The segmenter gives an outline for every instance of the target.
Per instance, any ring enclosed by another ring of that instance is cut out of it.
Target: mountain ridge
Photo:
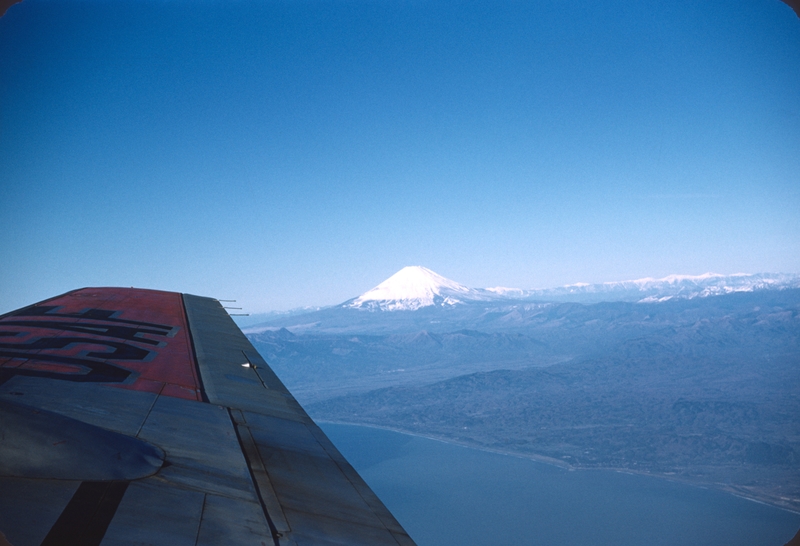
[[[674,298],[687,299],[733,293],[769,289],[800,288],[800,275],[777,273],[760,273],[756,274],[738,273],[726,275],[711,272],[698,275],[688,275],[674,274],[661,278],[648,277],[637,279],[599,283],[579,283],[544,289],[527,289],[500,287],[482,288],[471,288],[444,277],[423,266],[407,266],[372,289],[338,306],[357,309],[389,311],[414,310],[430,306],[451,306],[467,302],[512,300],[527,301],[574,301],[580,303],[593,303],[601,301],[627,301],[658,302]]]
[[[288,312],[265,313],[236,322],[248,332],[285,326],[295,329],[307,329],[326,321],[335,315],[346,322],[355,323],[375,320],[374,312],[388,317],[395,314],[399,320],[430,321],[434,323],[440,319],[434,316],[440,311],[471,314],[506,313],[510,308],[565,303],[589,304],[619,302],[648,304],[768,290],[800,289],[800,275],[783,273],[733,274],[671,275],[661,278],[648,277],[639,279],[598,283],[576,283],[553,288],[531,290],[505,287],[471,288],[446,278],[422,266],[410,266],[402,269],[375,287],[340,304],[324,307],[309,307]]]

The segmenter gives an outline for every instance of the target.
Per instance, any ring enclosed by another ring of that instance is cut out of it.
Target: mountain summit
[[[422,266],[409,266],[402,269],[377,286],[351,301],[343,304],[347,307],[386,310],[413,310],[433,305],[443,306],[456,304],[468,300],[482,299],[480,291],[474,290],[442,276]]]

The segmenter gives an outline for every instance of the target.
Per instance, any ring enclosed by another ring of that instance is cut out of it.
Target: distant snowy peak
[[[661,278],[649,278],[593,284],[579,283],[556,288],[526,291],[525,298],[560,299],[570,298],[574,301],[630,301],[651,302],[666,301],[673,298],[687,299],[740,292],[751,292],[756,290],[773,289],[800,288],[800,275],[763,273],[759,274],[750,274],[740,273],[728,275],[713,273],[706,273],[701,275],[671,275]]]
[[[800,287],[800,276],[794,275],[761,273],[763,274],[747,274],[741,273],[729,275],[707,273],[699,276],[673,275],[659,279],[647,278],[629,282],[635,283],[639,290],[643,292],[649,292],[648,296],[639,301],[645,302],[654,300],[661,301],[674,297],[688,299],[696,297],[705,297],[740,292],[752,292],[758,290],[796,288]]]
[[[524,297],[531,291],[517,288],[499,287],[492,287],[484,289],[485,292],[488,292],[497,296],[507,298]]]
[[[421,266],[409,266],[402,269],[374,288],[351,301],[342,305],[347,307],[386,310],[413,310],[434,305],[444,306],[457,304],[467,300],[481,299],[481,291],[473,290]]]

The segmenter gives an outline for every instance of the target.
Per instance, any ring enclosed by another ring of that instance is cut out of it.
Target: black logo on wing
[[[26,375],[81,382],[123,382],[136,373],[108,361],[146,361],[152,359],[157,352],[153,348],[165,345],[167,339],[175,335],[179,328],[167,325],[118,318],[119,312],[101,309],[90,309],[77,313],[58,313],[58,306],[39,306],[21,310],[5,316],[0,323],[0,358],[17,359],[38,363],[39,367],[12,366],[0,367],[0,384],[15,375]],[[14,342],[9,338],[26,337],[24,341]],[[69,367],[70,371],[58,370],[58,365]],[[52,364],[52,370],[40,364]],[[86,350],[75,350],[85,345]],[[133,343],[149,346],[144,348]]]

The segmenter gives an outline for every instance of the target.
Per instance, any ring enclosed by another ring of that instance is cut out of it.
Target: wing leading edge
[[[74,544],[162,544],[167,545],[272,544],[413,545],[407,533],[292,396],[215,299],[140,289],[89,288],[74,291],[0,317],[0,530],[12,546]]]

